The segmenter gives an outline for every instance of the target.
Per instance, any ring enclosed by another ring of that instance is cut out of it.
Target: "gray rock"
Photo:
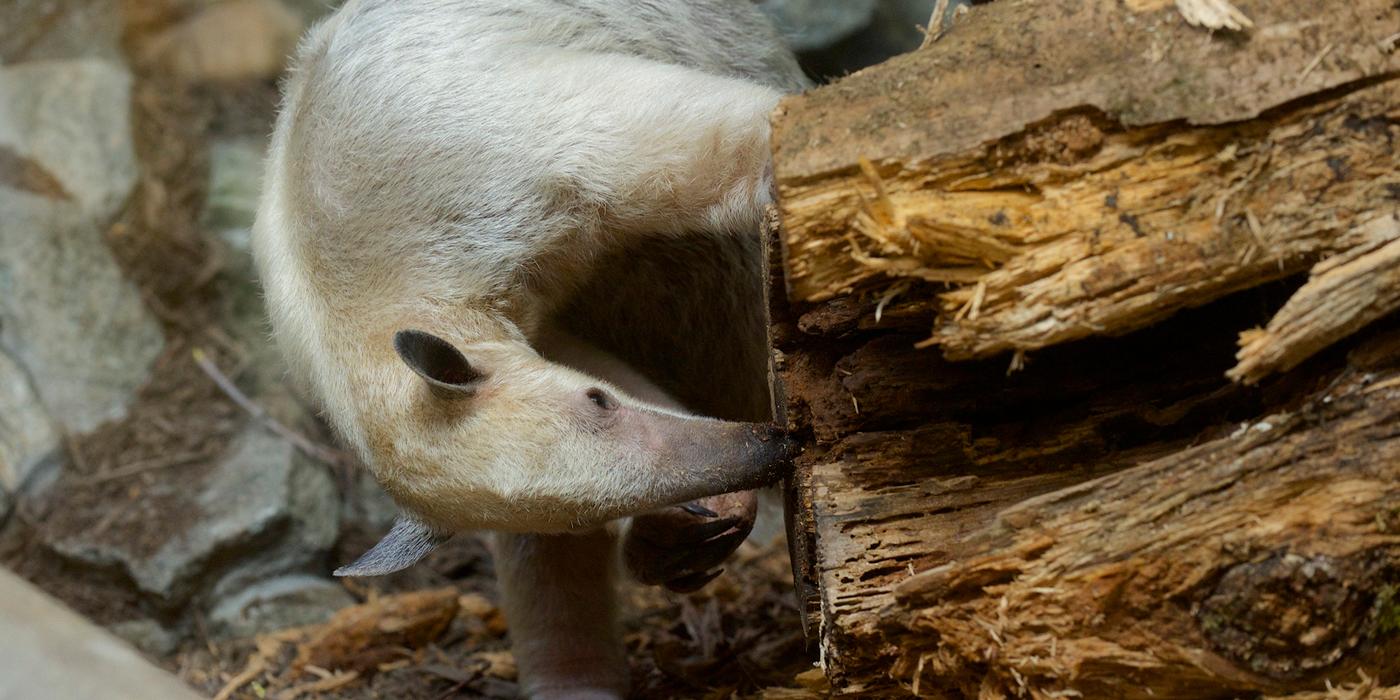
[[[931,22],[935,0],[878,0],[861,25],[828,43],[810,42],[797,46],[803,66],[814,77],[820,80],[834,79],[886,60],[894,56],[917,49],[925,40],[925,30]],[[967,11],[971,0],[950,0],[945,16],[944,28],[959,11]],[[838,0],[806,0],[818,4],[840,4]],[[819,21],[819,15],[812,15],[811,22]]]
[[[221,601],[210,613],[209,620],[212,635],[227,638],[245,638],[272,631],[324,622],[337,610],[355,603],[353,597],[339,584],[330,580],[306,575],[294,575],[271,579],[255,584]]]
[[[8,355],[0,350],[0,520],[4,519],[15,499],[14,495],[24,488],[43,463],[59,459],[61,443],[60,438],[49,417],[37,400],[27,375]]]
[[[771,19],[781,35],[793,51],[801,52],[825,48],[853,34],[869,23],[876,6],[876,0],[763,0],[756,5]]]
[[[232,136],[214,140],[210,145],[210,190],[202,220],[206,228],[214,231],[223,250],[224,267],[220,274],[223,294],[223,326],[248,352],[248,366],[240,378],[240,385],[274,416],[288,425],[303,425],[310,420],[311,411],[287,382],[287,368],[283,357],[270,337],[270,328],[251,251],[251,229],[258,205],[264,157],[269,143],[265,137]]]
[[[147,618],[138,618],[117,623],[108,627],[108,631],[130,644],[143,653],[156,658],[168,656],[176,651],[181,641],[181,637],[154,620]]]
[[[134,392],[145,380],[163,342],[159,326],[143,305],[138,292],[122,275],[101,234],[132,193],[137,175],[129,117],[131,76],[122,68],[102,60],[32,62],[0,70],[0,346],[28,372],[40,400],[63,429],[80,433],[122,415]]]
[[[13,699],[72,698],[140,698],[144,700],[197,700],[198,696],[173,676],[155,667],[116,637],[83,619],[26,582],[4,569],[0,569],[0,645],[0,698]]]
[[[263,160],[268,146],[266,138],[234,137],[214,141],[210,145],[210,170],[209,193],[203,219],[205,226],[216,231],[238,231],[229,243],[245,254],[249,246],[247,232],[252,226],[257,209],[263,171]]]
[[[103,532],[80,531],[56,534],[47,544],[52,551],[75,563],[120,572],[156,607],[167,610],[183,606],[193,597],[218,600],[255,582],[287,573],[325,569],[326,558],[338,535],[339,503],[334,482],[325,469],[302,458],[285,441],[252,424],[234,442],[223,460],[201,471],[195,468],[151,485],[142,501],[151,511],[122,515]]]
[[[341,4],[340,0],[285,0],[284,4],[291,10],[302,18],[309,27],[313,22],[332,12]]]
[[[0,64],[26,61],[80,58],[100,58],[115,61],[123,59],[119,41],[122,30],[120,3],[109,0],[6,0],[0,3],[0,26],[6,29],[0,32]]]
[[[103,223],[118,212],[136,185],[138,170],[131,133],[130,108],[132,77],[122,64],[101,60],[77,60],[32,62],[0,69],[0,143],[49,172],[68,196],[57,198],[80,207],[86,214]]]
[[[345,494],[344,511],[345,524],[377,538],[387,533],[401,514],[399,507],[378,483],[369,468],[358,468],[350,475],[350,486]]]

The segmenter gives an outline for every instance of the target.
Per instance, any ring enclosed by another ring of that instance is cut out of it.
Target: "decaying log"
[[[1327,345],[1400,308],[1400,215],[1392,214],[1379,217],[1358,229],[1358,242],[1346,253],[1327,258],[1312,269],[1308,283],[1298,291],[1270,322],[1266,329],[1242,333],[1238,365],[1227,374],[1233,378],[1249,382],[1256,381],[1269,372],[1289,369]]]
[[[1025,370],[1009,376],[999,359],[957,364],[913,347],[920,336],[908,333],[868,334],[835,330],[839,337],[810,335],[797,329],[824,330],[829,307],[819,307],[795,319],[780,320],[774,333],[783,352],[781,373],[788,396],[788,420],[812,437],[798,464],[794,497],[800,514],[792,535],[798,546],[799,582],[806,582],[810,629],[819,629],[823,660],[836,688],[855,695],[894,691],[889,674],[894,650],[879,628],[894,601],[893,588],[913,574],[970,556],[963,539],[1016,503],[1184,449],[1194,441],[1233,431],[1240,420],[1255,416],[1293,392],[1284,377],[1252,389],[1233,384],[1222,375],[1233,362],[1235,328],[1251,323],[1270,293],[1223,301],[1126,338],[1082,343],[1041,352]]]
[[[1121,334],[1266,280],[1303,272],[1327,255],[1345,251],[1348,231],[1400,206],[1400,158],[1393,141],[1400,96],[1395,46],[1400,13],[1388,0],[1319,4],[1300,0],[1236,3],[1257,25],[1247,34],[1208,35],[1188,26],[1166,2],[1004,0],[985,6],[932,46],[783,103],[775,122],[776,174],[780,188],[789,297],[812,303],[864,290],[884,290],[896,276],[951,284],[937,295],[931,338],[949,358],[983,357],[1009,350],[1031,350],[1092,335]]]
[[[936,697],[952,689],[964,696],[1202,698],[1293,690],[1356,678],[1357,672],[1394,682],[1400,673],[1400,332],[1362,350],[1387,362],[1386,368],[1353,366],[1300,407],[1245,424],[1230,436],[1010,507],[962,543],[963,557],[910,577],[895,588],[899,614],[886,614],[886,635],[901,650],[893,673],[910,687]]]
[[[1400,353],[1400,340],[1376,341],[1400,303],[1400,8],[1389,2],[1233,1],[1252,29],[1213,33],[1188,25],[1177,5],[1166,0],[998,0],[977,9],[926,48],[782,103],[774,127],[786,304],[775,303],[772,334],[788,423],[807,443],[788,493],[796,578],[833,690],[862,697],[919,693],[955,697],[1206,697],[1323,692],[1327,682],[1378,697],[1400,681],[1399,652],[1384,614],[1396,586],[1397,455],[1396,371],[1383,353]],[[1344,614],[1330,628],[1313,608],[1335,602]]]

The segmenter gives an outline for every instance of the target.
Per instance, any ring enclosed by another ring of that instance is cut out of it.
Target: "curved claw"
[[[708,573],[703,572],[665,582],[665,587],[673,592],[685,594],[695,592],[721,575],[725,570],[721,568]]]
[[[682,504],[680,508],[686,512],[701,517],[714,518],[718,517],[718,513],[697,503],[691,503]]]

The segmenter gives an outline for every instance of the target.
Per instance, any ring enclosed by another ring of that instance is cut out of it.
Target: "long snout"
[[[720,494],[751,489],[772,484],[784,477],[798,446],[781,427],[772,424],[731,422],[708,419],[690,418],[665,426],[656,461],[657,485],[666,492],[658,495],[663,502],[674,503]]]

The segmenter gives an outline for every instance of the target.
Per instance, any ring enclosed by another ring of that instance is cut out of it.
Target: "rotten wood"
[[[1006,519],[1045,503],[1134,503],[1101,527],[1138,522],[1124,537],[1155,547],[1178,510],[1142,521],[1155,505],[1181,504],[1193,481],[1115,482],[1148,468],[1183,469],[1203,484],[1238,465],[1202,462],[1205,446],[1266,449],[1239,426],[1279,420],[1276,439],[1305,434],[1322,453],[1292,452],[1311,472],[1280,464],[1280,490],[1230,491],[1233,506],[1282,518],[1299,514],[1278,497],[1307,473],[1320,484],[1347,483],[1354,468],[1382,474],[1398,418],[1373,404],[1400,385],[1371,381],[1400,345],[1354,345],[1400,306],[1400,56],[1400,7],[1386,0],[1319,5],[1299,0],[1181,3],[1164,0],[1002,0],[976,9],[926,48],[782,103],[773,126],[787,304],[775,303],[771,319],[788,425],[807,443],[787,494],[798,591],[834,692],[865,697],[923,694],[952,697],[1213,697],[1320,692],[1326,680],[1360,698],[1400,681],[1372,642],[1385,636],[1368,613],[1349,609],[1359,641],[1312,624],[1323,597],[1245,617],[1261,627],[1218,632],[1163,626],[1160,649],[1126,643],[1158,630],[1158,608],[1080,618],[1027,597],[1019,624],[1063,614],[1082,626],[1043,631],[1052,652],[1091,633],[1133,653],[1088,642],[1064,676],[1033,664],[1056,656],[1038,649],[1007,662],[985,622],[1000,636],[1001,590],[1023,574]],[[1372,478],[1367,502],[1308,501],[1314,522],[1270,554],[1218,551],[1211,585],[1270,600],[1300,575],[1293,557],[1333,556],[1347,605],[1380,601],[1396,580],[1388,544],[1372,546],[1360,561],[1346,547],[1389,540],[1351,520],[1351,506],[1375,509],[1396,495]],[[916,595],[906,582],[982,560],[992,562],[960,588]],[[1092,532],[1063,533],[1043,551],[1063,547],[1061,564],[1089,567],[1102,560]],[[1248,31],[1210,32],[1187,23],[1185,6],[1218,8]],[[1312,625],[1316,640],[1293,628],[1268,629],[1268,623]],[[1352,452],[1338,439],[1380,441]],[[1225,451],[1213,456],[1264,459],[1263,453]]]
[[[395,660],[426,646],[444,633],[459,611],[459,592],[452,588],[442,588],[373,598],[365,603],[340,610],[298,647],[297,655],[291,667],[295,672],[312,667],[336,671],[372,672],[381,664]]]
[[[1272,319],[1266,329],[1242,332],[1238,365],[1227,374],[1234,379],[1252,383],[1272,372],[1289,370],[1321,349],[1400,308],[1400,215],[1392,213],[1375,219],[1358,228],[1358,242],[1346,253],[1327,258],[1312,269],[1309,280]]]
[[[1105,477],[1024,501],[997,514],[995,521],[961,539],[961,557],[908,578],[895,587],[896,612],[885,612],[885,638],[901,651],[892,672],[908,688],[928,696],[1176,698],[1222,698],[1312,690],[1361,675],[1391,684],[1400,676],[1400,360],[1400,333],[1393,333],[1360,354],[1387,358],[1385,367],[1352,366],[1299,407],[1243,424],[1233,434]]]
[[[775,170],[781,197],[787,289],[793,302],[812,303],[870,290],[881,292],[903,277],[950,286],[931,292],[930,342],[952,360],[1036,349],[1089,336],[1123,334],[1253,285],[1306,271],[1328,255],[1345,254],[1349,231],[1400,207],[1400,153],[1395,149],[1400,93],[1393,37],[1400,26],[1400,10],[1386,0],[1319,5],[1301,0],[1236,3],[1256,24],[1248,33],[1209,34],[1187,25],[1169,2],[1104,0],[1006,1],[981,7],[934,45],[784,102],[775,118]]]
[[[1291,378],[1274,379],[1252,389],[1230,383],[1222,374],[1233,362],[1235,327],[1249,325],[1271,298],[1282,298],[1287,289],[1270,289],[1194,310],[1162,326],[1122,339],[1096,341],[1047,350],[1023,371],[1007,376],[1004,361],[953,363],[913,347],[919,336],[907,333],[818,336],[804,334],[796,327],[827,329],[823,305],[776,331],[783,357],[782,376],[788,392],[788,417],[809,445],[798,462],[794,499],[801,503],[799,538],[808,547],[796,563],[813,594],[802,601],[818,634],[824,666],[837,691],[857,695],[902,694],[888,674],[896,652],[879,629],[894,600],[893,587],[912,574],[968,556],[962,539],[1021,501],[1183,449],[1193,441],[1233,431],[1238,420],[1259,414],[1292,393]]]

